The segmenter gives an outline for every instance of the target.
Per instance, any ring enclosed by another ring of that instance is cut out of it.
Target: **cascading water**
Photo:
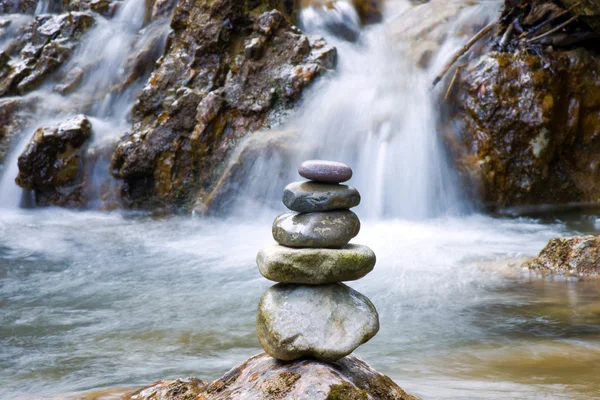
[[[169,18],[159,18],[145,26],[146,11],[147,3],[143,0],[126,0],[121,5],[113,18],[107,19],[99,15],[95,15],[95,26],[86,33],[72,59],[57,72],[55,76],[76,71],[82,75],[82,82],[72,94],[62,95],[53,90],[57,83],[55,79],[51,79],[37,90],[27,96],[43,99],[43,105],[37,113],[33,127],[22,133],[20,141],[13,149],[5,164],[5,168],[0,180],[0,207],[12,208],[20,206],[23,190],[14,183],[18,172],[17,161],[37,128],[63,120],[77,113],[86,114],[92,122],[93,136],[90,148],[99,149],[110,147],[115,140],[130,128],[129,115],[137,94],[146,81],[147,73],[134,76],[135,56],[144,53],[151,58],[141,61],[151,66],[161,53],[169,27]],[[91,174],[94,179],[94,194],[90,206],[97,209],[100,205],[98,186],[115,184],[109,174],[109,159],[100,155]],[[40,6],[47,7],[47,2],[39,2]]]
[[[387,23],[366,28],[356,38],[356,42],[348,41],[346,32],[360,32],[359,17],[349,2],[337,2],[334,8],[310,7],[301,12],[301,24],[308,34],[321,35],[338,49],[338,64],[335,76],[326,82],[322,82],[309,94],[293,119],[283,129],[299,133],[291,152],[295,155],[290,158],[272,158],[255,162],[254,167],[247,175],[249,182],[239,191],[245,199],[249,193],[256,193],[256,197],[276,199],[286,181],[294,177],[287,175],[274,182],[260,179],[275,170],[291,170],[303,159],[318,158],[342,161],[352,166],[355,173],[352,182],[366,194],[359,209],[362,215],[373,218],[396,217],[407,219],[419,219],[465,211],[470,206],[461,199],[453,171],[446,158],[444,149],[437,131],[439,92],[431,90],[431,82],[442,66],[468,38],[457,32],[466,25],[474,23],[473,18],[484,23],[496,16],[501,2],[495,1],[465,8],[452,23],[450,33],[427,70],[419,69],[408,55],[408,44],[401,39],[390,40],[389,28],[395,20],[407,18],[415,23],[415,16],[401,14],[412,9],[407,2],[393,2],[397,16],[389,18]]]

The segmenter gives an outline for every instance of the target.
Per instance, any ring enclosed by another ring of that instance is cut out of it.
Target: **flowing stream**
[[[339,50],[339,71],[315,85],[290,123],[283,127],[302,132],[294,159],[266,158],[257,160],[238,193],[253,198],[250,218],[241,211],[222,218],[154,218],[142,213],[18,209],[21,193],[14,185],[16,158],[26,138],[13,150],[0,184],[0,353],[0,399],[64,398],[92,390],[137,387],[157,380],[191,376],[211,381],[260,350],[254,327],[258,299],[271,284],[256,271],[255,256],[260,247],[271,242],[271,221],[284,207],[278,202],[283,185],[298,176],[276,171],[307,157],[324,157],[348,162],[356,171],[350,183],[361,191],[364,201],[357,210],[363,227],[355,242],[371,246],[379,257],[375,270],[364,279],[349,284],[369,297],[380,311],[381,333],[357,350],[358,354],[409,392],[430,399],[600,399],[600,283],[533,278],[519,267],[524,260],[538,253],[550,237],[600,232],[600,221],[593,211],[514,218],[496,218],[471,212],[469,201],[462,199],[436,133],[438,94],[428,90],[432,77],[467,37],[458,34],[464,22],[493,17],[498,9],[498,1],[481,1],[458,12],[453,29],[458,33],[448,35],[426,70],[417,70],[409,60],[408,46],[390,40],[390,24],[404,16],[409,3],[391,0],[385,24],[359,29],[353,9],[344,6],[324,14],[318,9],[303,10],[302,21],[304,30],[325,35]],[[78,91],[65,100],[48,94],[48,101],[76,103],[93,95],[94,105],[90,110],[96,141],[127,128],[127,112],[143,79],[119,97],[103,92],[103,82],[120,81],[128,51],[142,47],[146,37],[167,33],[167,24],[143,26],[142,0],[125,0],[120,14],[89,31],[71,67],[95,60],[98,53],[107,63],[97,67]],[[329,20],[341,21],[356,41],[349,42],[329,33]],[[250,207],[248,202],[236,201],[238,208]]]

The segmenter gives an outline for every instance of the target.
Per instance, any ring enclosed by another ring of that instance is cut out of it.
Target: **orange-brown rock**
[[[484,203],[491,208],[575,202],[600,202],[600,57],[588,50],[577,49],[569,51],[544,52],[542,56],[526,51],[511,53],[488,53],[462,70],[454,88],[455,104],[458,109],[453,126],[455,137],[449,139],[463,173],[468,179],[472,188],[477,188]]]
[[[581,277],[598,277],[600,273],[600,236],[584,236],[578,237],[552,239],[534,260],[525,263],[525,267],[546,274]]]
[[[407,394],[388,377],[379,373],[358,357],[351,355],[333,363],[324,363],[312,360],[305,360],[290,362],[280,362],[263,353],[251,358],[228,372],[221,378],[209,384],[193,378],[170,381],[159,381],[128,396],[123,400],[243,400],[247,399],[262,400],[419,400],[414,396]]]

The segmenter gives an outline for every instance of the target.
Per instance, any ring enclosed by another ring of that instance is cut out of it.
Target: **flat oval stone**
[[[359,346],[372,338],[379,331],[379,320],[377,310],[368,298],[347,286],[340,283],[320,286],[284,284],[277,284],[266,291],[260,300],[257,319],[257,333],[261,344],[267,353],[277,359],[287,361],[308,357],[327,362],[333,362],[350,354]]]
[[[360,204],[361,197],[358,191],[351,186],[334,184],[320,183],[309,181],[300,181],[291,183],[284,188],[283,195],[283,202],[286,207],[293,211],[302,212],[320,212],[344,209],[349,209]]]
[[[290,212],[283,214],[276,218],[273,224],[272,231],[274,239],[281,245],[292,247],[325,248],[339,248],[345,246],[352,238],[356,237],[360,229],[360,220],[353,211],[344,210],[338,211],[307,213]]]
[[[376,262],[375,253],[367,246],[352,244],[347,245],[340,249],[329,249],[293,248],[272,244],[261,249],[257,256],[257,263],[260,273],[266,278],[275,282],[319,285],[360,279],[373,270]]]
[[[302,177],[313,181],[331,183],[340,183],[348,181],[352,177],[353,173],[350,167],[343,163],[331,161],[319,160],[308,160],[300,164],[298,172]]]

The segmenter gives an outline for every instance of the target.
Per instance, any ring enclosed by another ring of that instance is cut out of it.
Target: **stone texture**
[[[172,29],[164,56],[160,59],[134,107],[132,130],[120,141],[112,162],[112,175],[124,181],[123,196],[126,206],[134,208],[163,207],[190,210],[211,193],[224,172],[224,165],[233,150],[247,134],[266,128],[283,120],[306,86],[322,73],[335,66],[336,51],[321,39],[305,37],[287,18],[297,11],[294,1],[255,1],[207,0],[183,1],[177,3],[171,22]]]
[[[42,15],[35,17],[32,21],[21,28],[14,39],[8,43],[3,53],[6,59],[0,69],[0,96],[6,96],[23,95],[37,88],[49,75],[57,70],[69,60],[76,48],[82,35],[94,24],[94,18],[89,12],[74,12],[58,15]]]
[[[294,182],[285,187],[283,193],[283,202],[286,207],[293,211],[302,212],[320,212],[352,208],[360,204],[360,195],[358,191],[351,186],[299,181],[301,182]]]
[[[83,178],[83,157],[92,134],[92,127],[90,122],[83,114],[54,125],[40,128],[35,133],[24,151],[18,158],[19,173],[16,179],[17,185],[35,192],[36,201],[37,205],[58,205],[74,207],[78,207],[83,205],[81,185]]]
[[[344,281],[350,281],[360,279],[373,270],[376,262],[376,256],[370,248],[362,245],[350,244],[340,249],[299,249],[273,244],[262,248],[257,255],[257,262],[259,270],[263,276],[276,282],[311,284],[326,284]]]
[[[35,98],[22,98],[10,97],[12,98],[0,99],[0,165],[2,165],[9,151],[22,132],[34,123],[34,114],[38,100]]]
[[[266,291],[260,300],[257,319],[257,332],[260,342],[267,353],[280,360],[294,360],[306,357],[329,362],[335,361],[352,353],[357,347],[366,342],[379,331],[378,313],[368,298],[343,284],[336,284],[316,286],[288,284],[277,284]]]
[[[339,248],[345,246],[350,240],[358,235],[360,228],[360,222],[356,214],[350,211],[333,211],[321,213],[301,213],[291,212],[280,215],[274,222],[272,230],[274,239],[281,245],[292,247],[325,248]]]
[[[468,187],[473,188],[472,198],[480,198],[489,209],[575,202],[597,202],[600,197],[600,57],[585,49],[577,50],[546,52],[543,59],[531,52],[501,53],[493,52],[485,55],[462,69],[455,85],[454,100],[448,103],[458,105],[450,133],[446,138]]]
[[[333,161],[317,160],[309,160],[301,163],[299,167],[298,172],[301,176],[309,180],[327,183],[341,183],[350,180],[352,176],[352,169],[345,164]]]
[[[249,359],[232,369],[219,379],[207,385],[198,379],[190,378],[173,381],[158,381],[128,396],[124,400],[295,400],[417,400],[419,399],[406,393],[388,377],[377,372],[364,361],[354,354],[332,363],[325,363],[313,360],[303,360],[292,362],[279,362],[266,354],[262,353]]]
[[[524,266],[532,270],[536,270],[548,274],[554,274],[567,276],[586,277],[598,277],[600,273],[600,236],[584,236],[578,237],[552,239],[534,260],[524,264]]]

